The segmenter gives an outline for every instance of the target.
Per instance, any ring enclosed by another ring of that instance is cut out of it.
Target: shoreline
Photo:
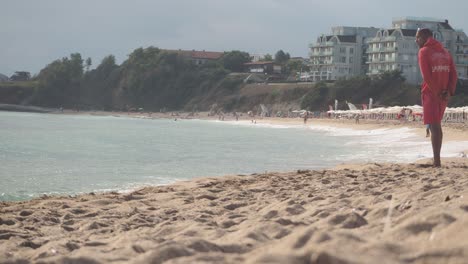
[[[256,173],[240,176],[206,177],[196,178],[167,185],[139,188],[128,193],[109,192],[84,194],[75,196],[46,196],[21,202],[0,202],[0,263],[58,262],[115,263],[326,263],[377,263],[384,259],[390,263],[464,263],[468,256],[468,216],[468,197],[468,158],[443,158],[443,168],[427,167],[427,159],[409,163],[382,163],[342,164],[330,169]],[[319,125],[366,130],[403,127],[403,124],[362,123],[358,125],[352,120],[308,120],[307,125]],[[445,128],[448,140],[463,140],[468,136],[464,127]],[[257,119],[257,124],[303,125],[302,119],[279,120],[273,119]],[[424,126],[412,123],[410,127],[416,131],[424,131]]]
[[[424,139],[426,133],[424,125],[419,121],[382,120],[368,119],[360,119],[357,125],[354,119],[338,119],[308,118],[307,125],[312,125],[328,126],[334,128],[342,128],[356,130],[368,130],[400,128],[407,127],[412,130],[415,135],[420,135]],[[192,116],[187,112],[175,112],[176,116],[169,113],[147,112],[129,112],[89,111],[83,111],[77,112],[73,110],[66,109],[62,112],[55,112],[49,114],[79,115],[102,116],[124,117],[150,119],[176,119],[180,121],[187,119],[212,120],[212,121],[219,120],[217,116],[208,116],[208,112],[199,112]],[[444,122],[442,125],[444,135],[444,139],[443,143],[451,142],[464,141],[468,142],[468,122],[462,123],[454,123]],[[248,121],[255,120],[256,124],[287,125],[303,125],[303,118],[298,117],[292,118],[267,117],[263,118],[257,117],[250,117],[244,113],[239,117],[239,121]],[[232,122],[236,121],[235,117],[231,115],[225,115],[222,122]],[[468,147],[458,153],[468,155]]]
[[[419,121],[380,120],[370,119],[360,119],[357,125],[354,119],[339,119],[309,118],[306,125],[311,125],[315,124],[332,126],[338,128],[348,128],[360,130],[367,130],[383,128],[402,127],[408,127],[416,130],[425,131],[424,125]],[[189,119],[212,120],[218,120],[218,116],[208,116],[208,112],[199,112],[192,116],[187,112],[177,112],[175,116],[170,113],[146,112],[129,112],[89,111],[82,111],[78,112],[71,110],[65,110],[62,112],[54,112],[49,114],[81,115],[102,116],[127,117],[151,119],[175,119],[180,120]],[[254,120],[258,123],[285,125],[299,125],[303,124],[303,119],[299,117],[282,118],[276,117],[267,117],[263,118],[257,117],[249,117],[244,112],[238,121],[247,121]],[[468,134],[463,133],[468,131],[468,122],[462,123],[450,123],[444,122],[442,125],[443,129],[449,131],[450,137],[446,140],[468,140]],[[236,121],[235,117],[231,115],[225,115],[224,121]]]

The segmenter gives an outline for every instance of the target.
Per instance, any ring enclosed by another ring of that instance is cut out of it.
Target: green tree
[[[229,52],[225,52],[222,58],[222,64],[224,68],[233,72],[243,72],[244,68],[244,64],[251,61],[249,53],[236,50],[234,50]]]
[[[83,74],[83,60],[80,53],[73,53],[70,55],[70,59],[66,65],[73,81],[79,81],[81,78]]]
[[[275,55],[275,62],[281,64],[285,64],[290,58],[290,57],[289,53],[285,53],[283,50],[279,50]]]
[[[92,59],[89,57],[88,57],[85,62],[86,71],[90,71],[89,70],[92,64]]]
[[[16,71],[9,79],[12,81],[26,81],[30,79],[31,78],[31,74],[29,72],[25,71]]]
[[[304,95],[304,96],[301,101],[301,108],[304,109],[313,110],[317,110],[326,108],[327,100],[327,96],[329,93],[329,89],[328,85],[324,82],[318,82],[314,87],[314,88]]]
[[[83,75],[83,61],[79,53],[72,53],[69,58],[65,57],[61,60],[57,60],[48,65],[43,69],[42,69],[37,77],[39,84],[36,93],[35,100],[38,104],[56,107],[63,106],[73,107],[79,99],[79,90],[81,79]]]
[[[104,77],[108,76],[112,70],[114,70],[117,66],[115,61],[115,57],[113,55],[109,55],[105,57],[104,57],[100,64],[96,69],[99,74]]]
[[[110,111],[113,107],[113,91],[118,85],[120,74],[119,66],[115,62],[115,58],[112,54],[103,58],[100,64],[94,70],[86,72],[83,78],[81,87],[80,88],[80,105],[85,108],[102,108]]]
[[[267,54],[263,57],[264,58],[259,61],[273,61],[273,58],[271,54]]]
[[[307,72],[311,69],[310,68],[308,65],[304,64],[302,60],[291,60],[290,58],[286,64],[286,72],[290,74],[294,74],[298,72]]]

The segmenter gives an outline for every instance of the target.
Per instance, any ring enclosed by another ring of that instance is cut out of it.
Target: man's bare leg
[[[431,141],[433,150],[434,162],[434,166],[436,167],[440,167],[441,165],[440,155],[443,135],[441,125],[440,123],[435,123],[430,125],[431,135]]]

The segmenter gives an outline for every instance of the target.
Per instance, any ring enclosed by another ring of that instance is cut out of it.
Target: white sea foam
[[[422,135],[416,134],[413,129],[407,127],[393,128],[385,128],[365,130],[359,130],[348,128],[342,128],[316,125],[312,125],[308,128],[315,131],[323,132],[332,137],[347,137],[351,140],[345,145],[350,147],[361,146],[370,150],[362,153],[353,153],[352,157],[347,156],[342,158],[352,160],[385,161],[412,162],[416,160],[432,157],[432,148],[430,140]],[[455,157],[460,156],[461,152],[468,149],[468,141],[445,141],[441,153],[441,157]]]
[[[318,125],[287,124],[259,123],[256,124],[251,121],[217,121],[216,122],[232,125],[281,129],[308,129],[314,132],[323,133],[327,136],[332,137],[343,137],[349,140],[345,143],[345,147],[360,149],[350,154],[340,156],[338,159],[345,162],[361,161],[400,162],[412,162],[419,159],[432,158],[432,149],[430,140],[423,135],[416,134],[414,129],[406,127],[370,129],[366,130]],[[441,153],[441,157],[456,157],[461,156],[462,151],[468,149],[468,141],[445,141]]]

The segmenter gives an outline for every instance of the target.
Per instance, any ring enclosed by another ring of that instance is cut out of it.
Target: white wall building
[[[418,65],[418,47],[415,41],[416,29],[383,29],[378,31],[375,37],[368,40],[368,48],[366,52],[368,58],[366,62],[369,65],[367,74],[370,76],[374,76],[386,71],[401,70],[408,83],[421,83],[421,76]]]
[[[387,70],[401,70],[409,83],[418,84],[422,82],[422,78],[420,72],[417,58],[419,49],[415,42],[415,35],[418,28],[428,28],[432,30],[434,38],[441,42],[448,51],[452,54],[459,78],[468,78],[468,40],[466,34],[461,30],[454,30],[450,25],[447,20],[428,18],[402,17],[393,19],[392,25],[393,29],[383,29],[379,30],[374,38],[368,40],[369,48],[366,52],[368,59],[369,68],[368,75],[373,76]]]
[[[313,81],[328,80],[335,80],[365,74],[375,76],[385,71],[401,70],[408,83],[419,84],[422,80],[417,60],[418,48],[415,42],[415,35],[418,28],[428,28],[432,30],[436,39],[440,41],[450,52],[453,56],[459,78],[468,78],[468,38],[462,30],[454,30],[446,20],[427,18],[404,17],[392,19],[392,28],[386,29],[355,27],[333,27],[331,35],[323,35],[318,38],[316,43],[310,45],[311,75]]]
[[[316,43],[310,45],[310,52],[311,64],[310,79],[313,81],[345,79],[357,75],[364,74],[366,69],[362,62],[363,58],[363,54],[366,44],[365,39],[370,36],[375,34],[377,28],[345,27],[334,27],[332,30],[332,35],[323,35],[318,38]]]

